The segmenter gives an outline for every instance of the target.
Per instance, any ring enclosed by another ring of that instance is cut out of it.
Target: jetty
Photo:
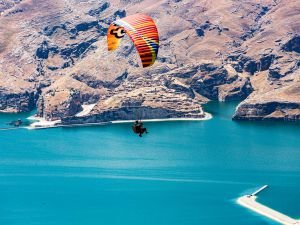
[[[268,218],[284,225],[300,225],[300,220],[297,220],[290,217],[286,215],[268,207],[256,201],[257,197],[257,193],[258,194],[267,188],[268,188],[268,185],[264,185],[264,186],[260,188],[256,191],[249,195],[245,195],[239,198],[238,198],[237,202],[241,205],[258,213]]]
[[[269,186],[267,185],[265,185],[263,186],[251,194],[253,196],[257,195],[258,194],[264,190]]]

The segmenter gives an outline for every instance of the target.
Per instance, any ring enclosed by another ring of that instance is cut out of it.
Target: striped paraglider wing
[[[134,44],[140,56],[142,63],[143,67],[147,67],[153,65],[157,57],[159,46],[159,37],[157,28],[152,18],[146,15],[142,14],[138,14],[130,16],[121,19],[116,21],[111,24],[108,30],[107,36],[108,50],[110,51],[114,50],[118,48],[121,40],[126,33],[130,37]]]

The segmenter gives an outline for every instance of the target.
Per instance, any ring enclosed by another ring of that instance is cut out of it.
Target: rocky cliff
[[[223,0],[212,1],[200,0],[162,0],[154,2],[149,0],[135,1],[114,0],[110,1],[100,0],[83,1],[79,0],[44,1],[32,0],[5,0],[0,2],[0,111],[29,111],[37,105],[39,115],[49,120],[61,119],[67,123],[79,121],[76,115],[83,109],[84,105],[95,104],[92,110],[85,116],[86,120],[97,121],[107,117],[114,119],[130,119],[141,110],[145,118],[155,118],[204,116],[200,105],[210,100],[227,101],[237,100],[242,101],[234,115],[234,119],[299,119],[299,101],[300,91],[299,87],[300,21],[300,8],[297,0],[265,0],[261,1],[251,0],[247,1]],[[107,52],[105,35],[109,25],[114,19],[141,12],[151,15],[157,23],[161,44],[158,60],[152,67],[143,69],[136,52],[129,38],[125,38],[120,49],[112,53]]]
[[[289,120],[300,120],[300,99],[299,95],[300,83],[300,78],[298,81],[282,88],[280,84],[278,88],[269,91],[265,93],[254,93],[247,99],[239,105],[237,110],[233,118],[238,120],[246,118],[252,120]]]

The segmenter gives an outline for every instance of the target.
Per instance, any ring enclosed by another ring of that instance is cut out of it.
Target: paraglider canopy
[[[126,34],[130,37],[134,44],[138,52],[142,62],[143,67],[147,67],[153,65],[157,57],[159,46],[159,37],[158,33],[157,28],[153,20],[150,16],[142,14],[136,14],[131,16],[130,16],[114,21],[110,26],[107,33],[107,38],[108,50],[111,51],[116,49],[119,47],[121,40]]]

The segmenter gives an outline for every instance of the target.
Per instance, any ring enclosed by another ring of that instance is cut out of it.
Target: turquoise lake
[[[204,108],[213,115],[213,119],[206,121],[144,123],[150,132],[141,139],[132,133],[130,124],[119,124],[93,127],[65,128],[38,130],[17,129],[13,130],[0,130],[0,225],[188,225],[259,225],[278,224],[236,204],[236,199],[242,195],[249,194],[266,183],[270,187],[260,194],[258,200],[263,203],[295,218],[300,218],[300,124],[279,122],[236,122],[231,120],[236,104],[232,103],[210,103]],[[0,127],[7,127],[6,123],[14,119],[25,118],[30,114],[11,115],[0,114]]]

